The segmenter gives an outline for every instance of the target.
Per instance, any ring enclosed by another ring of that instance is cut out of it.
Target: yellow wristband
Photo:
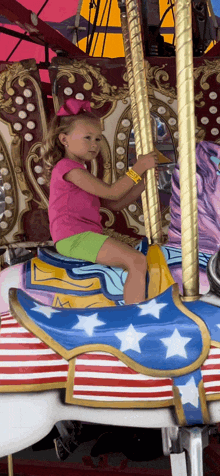
[[[135,183],[136,184],[137,184],[142,180],[141,176],[137,173],[131,168],[131,169],[126,172],[126,175],[132,179]]]

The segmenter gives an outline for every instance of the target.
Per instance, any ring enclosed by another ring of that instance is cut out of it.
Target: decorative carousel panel
[[[5,242],[5,236],[12,231],[17,221],[18,213],[18,197],[16,181],[15,176],[16,171],[13,169],[13,165],[11,161],[6,141],[7,135],[3,135],[3,129],[9,132],[7,127],[4,123],[1,129],[0,138],[0,237],[1,235],[0,242]],[[16,135],[12,140],[13,143],[16,142]],[[0,125],[1,128],[1,122]]]
[[[17,63],[0,65],[0,120],[1,148],[0,155],[1,163],[2,197],[4,196],[1,213],[1,242],[10,243],[19,239],[38,240],[49,238],[49,230],[47,216],[47,201],[48,191],[42,173],[42,165],[39,161],[40,148],[43,135],[46,131],[46,119],[40,85],[40,79],[35,60],[27,60]],[[40,218],[42,226],[40,231],[36,224]]]
[[[71,61],[67,59],[57,58],[52,61],[50,73],[54,94],[54,104],[56,109],[69,97],[90,100],[93,108],[102,121],[106,155],[103,150],[98,160],[93,162],[91,170],[95,175],[101,178],[108,176],[108,184],[124,175],[127,169],[132,166],[136,159],[133,129],[126,70],[124,60],[93,59]],[[170,221],[169,204],[171,193],[171,178],[174,167],[178,159],[178,128],[176,78],[175,58],[162,58],[150,57],[146,62],[146,67],[154,143],[158,152],[159,162],[159,182],[158,186],[161,204],[163,230],[166,235]],[[218,123],[220,126],[220,119],[216,102],[219,94],[219,69],[220,60],[206,60],[196,57],[194,61],[196,129],[196,141],[199,142],[204,139],[218,142]],[[122,235],[128,235],[133,239],[145,235],[142,206],[140,199],[121,212],[113,213],[105,209],[103,224],[108,234],[119,233],[118,237],[123,239]]]
[[[150,104],[150,109],[152,125],[154,144],[157,150],[159,163],[159,182],[158,184],[162,215],[162,224],[165,234],[170,220],[169,211],[169,202],[171,194],[171,176],[177,160],[178,133],[177,128],[177,117],[175,112],[165,103],[155,97],[151,97]],[[117,179],[124,175],[129,168],[133,166],[136,160],[134,132],[132,126],[131,110],[128,106],[119,119],[116,131],[114,146],[114,153],[113,170]],[[139,234],[144,235],[144,219],[141,201],[140,198],[138,201],[129,205],[124,211],[128,221],[135,223]]]
[[[86,60],[77,60],[71,61],[67,59],[59,58],[54,58],[50,70],[50,79],[51,77],[55,111],[69,97],[90,101],[93,110],[101,120],[103,131],[103,140],[100,155],[88,165],[88,169],[96,176],[102,179],[107,183],[112,183],[116,178],[113,169],[112,157],[114,149],[114,139],[118,122],[123,111],[127,108],[130,101],[129,97],[127,80],[124,63],[115,62],[114,66],[105,59],[101,59],[98,63],[93,58]],[[121,212],[113,214],[112,211],[102,208],[101,211],[103,218],[102,223],[106,234],[114,236],[133,245],[137,243],[136,237],[137,227],[131,227]]]
[[[103,118],[111,114],[116,107],[119,100],[127,104],[128,90],[127,81],[125,75],[125,68],[124,63],[113,62],[105,59],[88,58],[87,60],[77,59],[73,61],[65,58],[53,58],[50,68],[50,76],[53,87],[53,93],[55,109],[67,99],[71,97],[83,100],[89,100],[93,109],[99,117]]]
[[[201,57],[199,58],[194,58],[194,74],[195,96],[196,133],[196,141],[207,140],[205,141],[220,142],[220,116],[218,104],[218,100],[220,95],[220,59],[212,58],[207,59]],[[176,73],[175,58],[162,58],[152,57],[148,59],[146,67],[149,84],[149,94],[162,99],[170,105],[177,112],[176,97]]]

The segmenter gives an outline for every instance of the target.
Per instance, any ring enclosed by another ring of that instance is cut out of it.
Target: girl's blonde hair
[[[77,115],[63,116],[55,116],[52,120],[49,126],[47,134],[45,138],[42,143],[41,153],[41,157],[43,160],[43,173],[47,184],[49,185],[51,177],[52,170],[54,166],[58,163],[58,161],[65,157],[65,149],[64,145],[60,142],[59,137],[60,133],[69,134],[73,128],[75,123],[80,120],[86,120],[100,122],[98,117],[94,113],[86,111],[80,111]]]

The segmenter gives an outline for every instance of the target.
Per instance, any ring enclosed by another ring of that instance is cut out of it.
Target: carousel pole
[[[198,252],[198,223],[197,200],[196,165],[195,123],[194,89],[193,72],[192,28],[192,23],[191,0],[175,0],[175,21],[176,43],[176,60],[177,82],[178,110],[179,138],[180,188],[181,220],[182,263],[183,296],[189,300],[198,298],[199,292],[199,275]]]
[[[122,0],[122,5],[126,5],[126,14],[129,36],[129,50],[131,58],[128,71],[132,70],[133,83],[130,88],[134,90],[134,100],[137,112],[134,116],[134,122],[136,119],[135,133],[137,128],[140,132],[140,145],[141,147],[140,154],[147,154],[154,150],[148,98],[147,82],[144,59],[141,30],[139,10],[138,0]],[[147,224],[148,216],[147,210],[149,211],[150,231],[150,237],[153,243],[162,243],[162,234],[161,217],[158,191],[154,169],[149,169],[146,174],[146,194],[143,194],[143,207]],[[148,228],[146,224],[147,232],[149,234]],[[129,80],[132,73],[129,73]],[[127,45],[125,53],[127,53]]]
[[[13,458],[11,454],[9,455],[8,456],[8,476],[13,476],[14,472],[13,471]]]
[[[121,6],[121,14],[120,16],[125,55],[126,67],[128,78],[129,92],[131,103],[131,108],[133,125],[134,129],[135,145],[137,156],[142,155],[142,146],[140,130],[139,125],[139,121],[135,94],[131,55],[130,43],[128,29],[127,18],[125,6]],[[141,194],[142,201],[142,205],[144,217],[145,231],[146,236],[148,239],[149,244],[151,244],[151,233],[149,219],[149,212],[147,203],[146,190]]]

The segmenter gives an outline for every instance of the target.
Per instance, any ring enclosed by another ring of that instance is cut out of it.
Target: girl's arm
[[[101,206],[109,209],[113,211],[119,211],[126,207],[138,199],[143,191],[145,190],[144,180],[143,178],[141,182],[140,182],[134,187],[124,195],[122,199],[116,201],[104,199],[101,200]],[[159,178],[159,175],[158,168],[156,168],[155,171],[156,180],[160,179]]]
[[[113,211],[119,211],[126,207],[131,203],[132,203],[138,199],[143,191],[144,191],[144,180],[142,180],[129,191],[126,193],[122,199],[116,201],[104,199],[101,200],[101,206],[105,208],[107,208]]]
[[[79,169],[72,169],[71,171],[64,175],[64,179],[68,180],[87,192],[105,199],[116,201],[121,199],[125,195],[133,188],[134,184],[133,180],[126,175],[121,179],[111,185],[106,184],[106,183],[90,174],[87,170]],[[141,176],[145,171],[151,168],[155,167],[155,163],[156,155],[154,151],[152,153],[142,156],[138,160],[133,167],[133,170]]]

